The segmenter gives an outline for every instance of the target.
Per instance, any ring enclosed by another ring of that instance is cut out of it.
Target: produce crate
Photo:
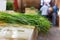
[[[0,27],[0,40],[37,40],[38,35],[38,31],[37,30],[34,26],[24,25],[13,24],[1,23],[0,24],[1,24]]]
[[[33,15],[37,14],[37,9],[33,9],[33,10],[29,8],[25,8],[25,14],[30,14],[28,15],[33,14],[35,14]]]

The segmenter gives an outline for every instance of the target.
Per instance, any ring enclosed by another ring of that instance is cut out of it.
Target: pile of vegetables
[[[6,10],[13,10],[13,2],[7,2],[6,5]]]
[[[9,14],[4,12],[0,12],[0,21],[7,22],[5,23],[17,24],[18,24],[31,25],[36,27],[38,30],[38,31],[47,32],[49,29],[51,25],[52,24],[48,21],[49,20],[41,16],[37,15],[28,15],[24,14],[16,13]]]

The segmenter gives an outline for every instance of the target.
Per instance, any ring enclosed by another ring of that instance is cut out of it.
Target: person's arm
[[[43,7],[41,7],[40,10],[41,12],[43,9]]]

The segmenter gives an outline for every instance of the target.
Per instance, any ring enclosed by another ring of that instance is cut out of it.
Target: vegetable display
[[[16,13],[9,14],[4,12],[0,12],[0,21],[7,22],[5,23],[17,24],[18,24],[31,25],[36,27],[38,30],[38,31],[47,32],[49,29],[51,25],[52,24],[48,21],[49,20],[41,16],[37,15],[28,15],[24,14]]]
[[[13,2],[7,2],[6,5],[6,10],[13,10]]]

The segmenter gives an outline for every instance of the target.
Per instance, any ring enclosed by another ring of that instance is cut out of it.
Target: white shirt
[[[46,2],[50,3],[51,0],[44,0],[44,2]]]
[[[50,0],[41,0],[41,4],[42,6],[44,1],[45,2],[49,5],[49,3],[52,1]]]
[[[40,10],[41,11],[42,11],[41,15],[48,15],[48,11],[49,7],[45,5],[43,5]]]
[[[44,0],[41,0],[41,5],[43,5]]]

